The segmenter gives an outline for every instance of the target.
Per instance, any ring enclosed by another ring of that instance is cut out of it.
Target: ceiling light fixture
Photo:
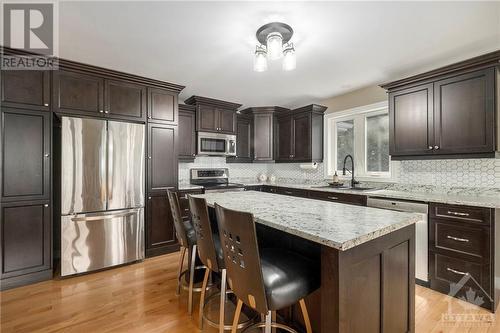
[[[296,64],[295,49],[290,40],[293,34],[293,29],[287,24],[279,22],[272,22],[261,27],[257,30],[256,37],[259,43],[256,48],[254,59],[254,71],[262,72],[267,70],[267,60],[276,60],[284,57],[282,65],[282,69],[286,71],[292,70],[296,68]]]

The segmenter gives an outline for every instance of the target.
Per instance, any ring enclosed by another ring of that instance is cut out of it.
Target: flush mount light
[[[293,29],[287,24],[279,22],[272,22],[261,27],[257,30],[256,37],[260,44],[257,45],[254,57],[254,71],[261,72],[267,70],[267,59],[272,60],[277,60],[284,56],[282,68],[286,71],[294,70],[296,66],[295,49],[290,40],[293,34]]]

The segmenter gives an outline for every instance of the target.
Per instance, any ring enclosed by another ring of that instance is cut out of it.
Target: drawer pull
[[[338,200],[340,198],[333,196],[329,196],[328,199],[334,200]]]
[[[284,191],[285,194],[289,194],[289,195],[293,193],[290,191]]]
[[[448,235],[447,238],[453,240],[460,242],[469,242],[469,239],[461,238],[456,237]]]
[[[451,211],[447,211],[448,214],[458,216],[463,216],[468,217],[469,215],[469,213],[457,212]]]
[[[461,275],[469,275],[469,273],[468,272],[464,272],[453,269],[448,267],[447,270],[448,271],[449,271],[456,274]]]

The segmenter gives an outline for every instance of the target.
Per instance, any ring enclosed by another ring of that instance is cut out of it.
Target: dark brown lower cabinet
[[[1,281],[0,285],[2,290],[27,284],[45,280],[52,278],[52,232],[51,209],[49,201],[35,201],[31,202],[5,203],[1,205],[1,228],[0,228],[2,244],[1,251]]]
[[[176,236],[174,224],[170,207],[166,193],[164,194],[156,194],[148,196],[147,204],[146,223],[146,256],[148,257],[172,252],[177,251],[179,247]]]
[[[500,296],[494,282],[500,278],[500,270],[495,263],[500,235],[495,231],[498,221],[494,209],[463,206],[439,204],[430,204],[429,209],[429,275],[431,288],[454,297],[461,298],[494,312]]]

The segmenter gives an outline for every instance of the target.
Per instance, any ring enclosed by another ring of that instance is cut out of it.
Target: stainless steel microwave
[[[198,132],[198,155],[207,155],[230,156],[236,156],[236,135],[230,135],[217,133],[203,132]]]

